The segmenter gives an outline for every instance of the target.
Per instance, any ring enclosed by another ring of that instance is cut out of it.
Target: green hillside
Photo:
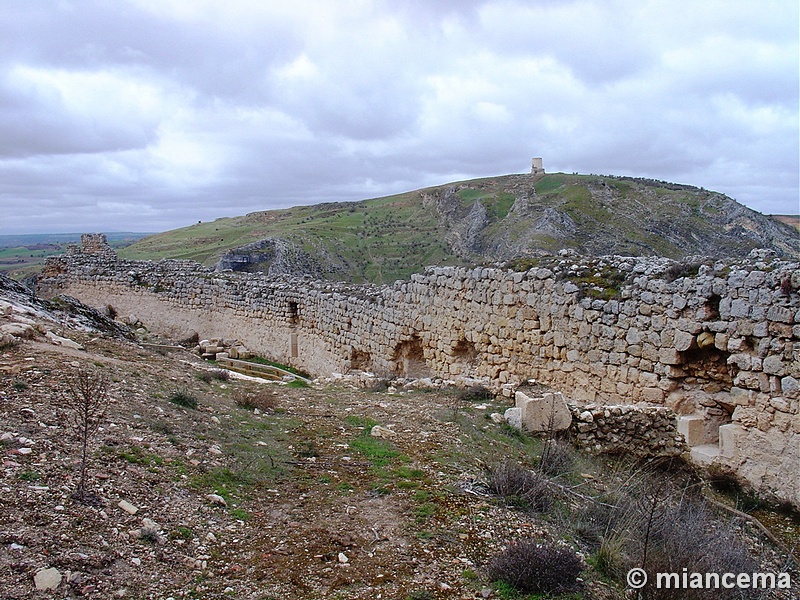
[[[548,174],[543,176],[509,175],[447,184],[388,197],[341,203],[331,203],[260,212],[203,223],[145,238],[119,252],[123,257],[140,259],[189,258],[211,266],[224,259],[220,266],[246,271],[307,273],[317,276],[354,281],[390,282],[407,276],[427,265],[478,264],[553,253],[565,247],[589,254],[659,255],[675,258],[698,254],[723,257],[744,256],[754,247],[770,247],[783,256],[800,257],[800,243],[796,229],[751,210],[721,194],[688,186],[651,180],[591,175]],[[266,238],[261,244],[240,248]]]

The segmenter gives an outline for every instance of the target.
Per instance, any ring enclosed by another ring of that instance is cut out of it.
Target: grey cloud
[[[382,195],[463,178],[528,170],[530,155],[544,156],[546,169],[650,176],[718,189],[767,212],[798,212],[797,8],[774,0],[762,13],[745,3],[550,1],[528,3],[499,0],[394,3],[383,0],[356,5],[328,2],[298,3],[211,3],[217,13],[203,13],[204,3],[173,4],[165,1],[26,3],[0,0],[0,129],[0,199],[5,210],[2,230],[164,229],[271,207]]]

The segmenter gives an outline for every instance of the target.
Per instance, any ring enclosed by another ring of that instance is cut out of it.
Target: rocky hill
[[[796,228],[752,210],[722,194],[689,186],[645,179],[589,175],[548,174],[543,176],[511,175],[459,182],[382,198],[251,213],[245,216],[221,219],[145,238],[121,252],[127,259],[190,258],[219,268],[253,272],[305,274],[320,278],[381,282],[404,278],[428,265],[495,263],[554,253],[565,248],[589,255],[656,255],[679,259],[693,254],[717,257],[742,257],[755,247],[771,248],[781,257],[800,258],[800,236]]]

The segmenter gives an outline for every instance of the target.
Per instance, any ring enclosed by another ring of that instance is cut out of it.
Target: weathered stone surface
[[[118,502],[118,507],[128,513],[133,515],[137,513],[139,509],[137,507],[123,499]]]
[[[506,410],[503,416],[508,425],[517,429],[522,429],[522,409],[515,407],[513,407]]]
[[[34,576],[34,583],[37,590],[43,591],[54,590],[58,588],[62,580],[62,573],[57,569],[53,567],[37,571]]]
[[[0,324],[0,334],[5,334],[16,338],[25,339],[30,339],[34,337],[37,331],[30,324],[15,322]]]
[[[397,433],[390,429],[383,427],[379,425],[376,425],[371,428],[370,434],[373,437],[388,439],[396,438]]]
[[[560,393],[547,393],[540,397],[530,397],[523,392],[517,391],[515,398],[516,406],[521,409],[521,423],[524,430],[532,432],[552,432],[568,429],[572,422],[572,418],[569,408]]]
[[[45,335],[53,344],[62,346],[70,348],[77,350],[86,350],[82,345],[75,341],[65,337],[59,336],[51,331],[48,331]]]

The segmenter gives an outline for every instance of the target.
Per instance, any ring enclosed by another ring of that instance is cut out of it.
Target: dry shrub
[[[558,476],[569,472],[574,468],[575,462],[575,452],[568,443],[561,440],[548,440],[544,445],[541,455],[538,462],[538,467],[541,472],[551,476]]]
[[[502,581],[523,593],[557,593],[573,591],[578,588],[578,578],[583,567],[580,557],[570,548],[546,544],[540,544],[530,538],[514,542],[491,560],[488,569],[489,580]]]
[[[231,376],[229,371],[224,369],[213,369],[203,371],[197,375],[198,379],[206,383],[211,383],[212,380],[224,381],[229,381]]]
[[[489,389],[482,385],[475,385],[459,391],[458,394],[460,400],[465,403],[478,402],[485,401],[493,399],[494,395]]]
[[[540,474],[525,468],[512,461],[506,460],[492,467],[488,473],[488,486],[490,491],[506,500],[509,504],[542,512],[546,511],[552,503],[547,485],[547,479]]]
[[[257,409],[262,412],[269,412],[274,411],[278,404],[277,398],[271,394],[261,391],[252,392],[241,390],[234,393],[234,403],[239,407],[248,410],[253,410]]]
[[[676,489],[663,473],[645,473],[631,478],[625,487],[589,506],[576,519],[576,533],[594,552],[592,561],[597,571],[624,585],[626,572],[633,567],[642,567],[649,573],[681,573],[685,567],[691,572],[712,573],[753,573],[759,569],[735,523],[716,514],[692,488]],[[697,600],[710,597],[705,590],[681,589],[662,589],[649,585],[641,591],[641,598],[648,600]],[[719,590],[714,590],[714,598],[730,598],[753,599],[767,597],[764,590]]]
[[[649,535],[646,540],[642,539],[642,530],[646,524],[643,518],[640,523],[639,542],[640,550],[647,550],[645,569],[649,572],[679,572],[688,567],[691,572],[710,573],[751,573],[759,571],[758,564],[751,555],[744,541],[737,532],[733,523],[723,521],[700,500],[683,500],[675,504],[666,505],[649,523]],[[668,589],[659,589],[649,585],[643,597],[649,600],[694,600],[708,597],[704,590]],[[753,599],[768,597],[765,590],[721,590],[715,590],[715,598],[742,598]]]
[[[78,500],[85,503],[96,503],[96,498],[87,489],[88,448],[105,417],[107,409],[110,403],[109,384],[106,374],[79,369],[63,379],[64,387],[60,394],[60,402],[67,412],[65,423],[78,437],[81,448],[80,477],[77,490],[73,497]]]

